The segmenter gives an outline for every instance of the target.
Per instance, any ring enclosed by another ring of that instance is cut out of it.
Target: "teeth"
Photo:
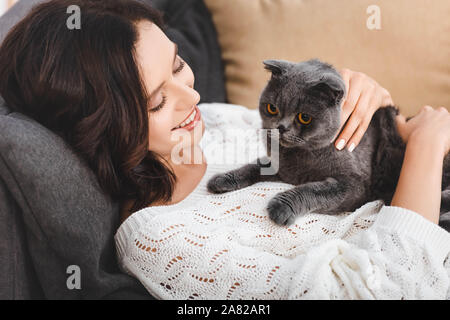
[[[177,129],[183,127],[191,123],[194,119],[196,115],[196,110],[194,110],[194,111],[189,118],[184,121],[179,125],[176,127],[174,128]]]

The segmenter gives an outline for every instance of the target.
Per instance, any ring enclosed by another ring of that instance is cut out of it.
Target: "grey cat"
[[[268,159],[261,159],[229,172],[213,176],[208,182],[207,187],[210,192],[221,193],[240,189],[261,181],[280,181],[295,185],[292,189],[280,193],[270,200],[267,208],[270,218],[279,225],[290,225],[296,216],[310,212],[333,214],[345,211],[353,211],[368,202],[381,198],[386,205],[390,205],[398,180],[406,147],[397,130],[394,117],[400,112],[395,106],[389,106],[378,109],[373,116],[369,126],[357,148],[352,153],[344,149],[338,152],[331,140],[340,128],[340,104],[345,94],[345,85],[339,73],[329,64],[314,59],[298,63],[281,60],[264,60],[264,66],[272,75],[260,97],[259,109],[264,129],[279,129],[269,131],[268,143],[272,135],[279,144],[279,154],[270,156],[270,142],[267,147]],[[441,208],[441,224],[450,224],[450,154],[444,159],[444,173],[442,181]],[[261,169],[268,160],[278,159],[278,172],[273,175],[261,175]]]

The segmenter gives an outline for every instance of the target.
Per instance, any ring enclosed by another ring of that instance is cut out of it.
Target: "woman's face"
[[[195,80],[192,70],[176,53],[176,44],[169,40],[159,27],[147,21],[137,23],[139,38],[136,44],[136,56],[147,91],[151,96],[149,104],[149,150],[154,151],[164,157],[170,157],[172,150],[182,142],[183,148],[189,147],[198,144],[204,132],[204,124],[197,106],[200,100],[200,94],[193,89]],[[176,129],[180,124],[184,127]]]

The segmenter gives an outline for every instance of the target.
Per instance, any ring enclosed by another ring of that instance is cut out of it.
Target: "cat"
[[[214,175],[207,183],[208,192],[221,193],[240,189],[261,181],[279,181],[295,185],[292,189],[279,193],[269,201],[267,208],[270,219],[280,225],[291,225],[296,216],[311,212],[330,214],[352,211],[373,200],[382,199],[386,205],[390,205],[398,180],[406,147],[397,129],[395,118],[400,112],[396,106],[387,106],[380,108],[375,112],[367,129],[357,148],[351,152],[344,149],[339,152],[331,141],[339,129],[340,123],[341,102],[347,89],[341,76],[333,66],[317,59],[307,61],[296,63],[283,60],[263,60],[265,69],[271,72],[271,77],[260,96],[259,109],[264,129],[277,129],[268,131],[268,143],[272,136],[279,145],[278,155],[270,155],[270,143],[267,144],[267,157],[229,172]],[[441,212],[450,215],[450,154],[444,158],[444,173],[442,181]],[[278,158],[278,173],[271,175],[261,175],[261,168]]]

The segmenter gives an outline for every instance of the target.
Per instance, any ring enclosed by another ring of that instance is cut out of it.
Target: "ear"
[[[345,94],[346,89],[345,88],[345,84],[343,80],[339,76],[332,73],[326,73],[321,75],[319,79],[312,81],[308,83],[309,87],[313,94],[328,99],[332,105],[336,105],[340,103]]]
[[[263,62],[265,70],[271,71],[273,76],[276,77],[281,75],[290,67],[292,63],[284,60],[264,60]]]

